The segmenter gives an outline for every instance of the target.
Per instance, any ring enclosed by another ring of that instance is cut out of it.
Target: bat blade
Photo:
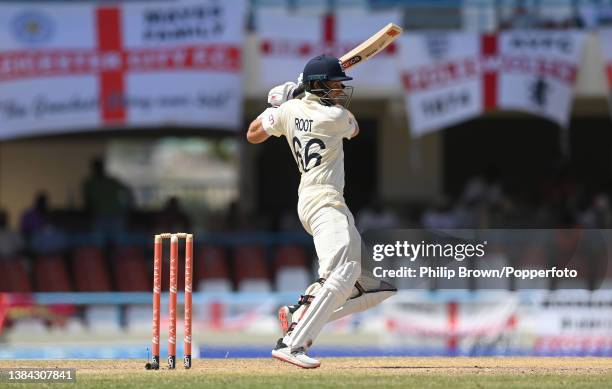
[[[382,51],[398,37],[403,31],[401,27],[393,23],[389,23],[384,27],[368,39],[347,53],[340,57],[341,64],[344,70],[348,69],[360,63],[369,59]]]
[[[397,38],[403,31],[401,27],[393,23],[389,23],[365,41],[350,51],[339,58],[343,70],[346,70],[369,59],[382,51]],[[300,85],[293,93],[293,98],[300,96],[304,91],[304,85]]]

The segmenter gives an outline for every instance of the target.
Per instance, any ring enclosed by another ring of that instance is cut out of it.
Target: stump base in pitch
[[[159,356],[153,356],[152,361],[147,363],[146,362],[145,369],[148,370],[159,370]]]

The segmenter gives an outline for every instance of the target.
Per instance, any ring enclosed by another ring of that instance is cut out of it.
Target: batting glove
[[[273,107],[279,107],[283,103],[293,98],[293,92],[297,86],[297,84],[293,82],[287,82],[283,84],[276,86],[269,91],[268,96],[268,103]]]

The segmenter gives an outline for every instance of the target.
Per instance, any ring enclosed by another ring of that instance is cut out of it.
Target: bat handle
[[[293,96],[291,97],[295,98],[299,96],[305,92],[305,88],[303,84],[301,85],[300,85],[296,88],[295,89],[292,94]]]

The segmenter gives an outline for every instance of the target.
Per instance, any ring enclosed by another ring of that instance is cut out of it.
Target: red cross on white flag
[[[157,126],[169,123],[230,128],[239,126],[241,111],[241,52],[245,3],[240,1],[226,8],[213,1],[179,0],[165,5],[141,3],[98,7],[94,4],[38,5],[34,8],[15,5],[0,5],[0,26],[12,26],[13,30],[0,33],[0,42],[5,42],[0,51],[0,138],[23,135],[33,132],[77,130],[91,129],[102,126]]]
[[[260,70],[260,89],[263,94],[273,86],[288,81],[296,80],[308,60],[319,54],[327,54],[339,57],[346,53],[368,38],[382,27],[391,22],[400,24],[400,16],[398,12],[366,12],[362,10],[337,13],[308,14],[303,12],[292,12],[282,9],[260,7],[256,11],[257,31],[259,35],[261,59]],[[396,44],[392,44],[382,53],[375,58],[349,71],[354,80],[349,83],[354,86],[371,90],[387,90],[397,85],[399,79],[395,67]]]
[[[483,98],[483,108],[486,110],[494,110],[497,106],[497,93],[498,71],[498,48],[497,35],[493,34],[486,34],[481,36],[481,54],[483,70],[482,72]]]
[[[97,10],[96,15],[97,39],[97,47],[102,56],[116,57],[115,66],[108,69],[104,68],[100,73],[99,84],[99,94],[100,108],[103,122],[113,122],[124,123],[126,115],[126,110],[122,100],[125,93],[124,84],[124,79],[125,69],[123,65],[122,38],[120,10],[116,8],[101,8]]]
[[[483,45],[479,35],[471,33],[437,32],[427,34],[405,33],[399,40],[399,60],[406,97],[406,106],[410,123],[411,134],[418,136],[437,130],[480,115],[486,107],[495,104],[496,85],[495,58],[490,55],[494,48],[494,44]]]
[[[399,39],[399,55],[411,133],[418,136],[454,125],[494,109],[521,110],[545,117],[563,126],[568,124],[572,93],[585,34],[568,31],[510,31],[494,35],[458,32],[408,33]]]

